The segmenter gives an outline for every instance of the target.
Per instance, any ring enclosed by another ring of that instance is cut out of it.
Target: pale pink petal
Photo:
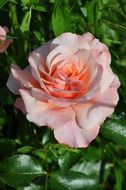
[[[88,138],[86,138],[83,131],[77,124],[75,119],[71,121],[66,123],[65,125],[60,125],[60,127],[55,129],[54,132],[55,137],[59,143],[66,144],[70,146],[71,147],[87,147],[89,144]]]
[[[21,89],[19,91],[22,97],[25,107],[27,114],[27,118],[29,121],[34,123],[38,125],[38,126],[42,126],[46,125],[51,128],[54,129],[59,127],[72,120],[75,116],[74,112],[73,111],[70,107],[62,107],[64,108],[59,107],[54,104],[38,101],[37,99],[31,96],[31,92],[30,91]]]
[[[59,36],[52,41],[52,45],[62,45],[66,47],[67,49],[67,47],[72,51],[70,52],[74,53],[79,49],[90,49],[90,48],[89,44],[88,44],[83,36],[79,35],[78,35],[71,33],[67,32],[69,33],[64,33]]]
[[[36,88],[32,88],[31,91],[31,95],[35,98],[37,99],[35,100],[43,101],[47,101],[50,97],[50,95],[49,95],[41,89]]]
[[[69,32],[68,33],[64,33],[59,36],[52,41],[52,44],[63,45],[69,47],[71,50],[76,51],[75,48],[76,50],[76,44],[78,37],[76,34],[73,34]]]
[[[31,74],[30,68],[29,66],[27,67],[23,70],[19,69],[21,68],[17,66],[18,65],[12,64],[11,67],[11,74],[7,82],[7,85],[8,87],[13,93],[18,94],[18,90],[21,88],[29,88],[38,86],[39,88],[39,85],[33,78]]]
[[[103,123],[106,118],[112,114],[117,103],[119,99],[117,91],[117,85],[116,87],[112,87],[107,90],[106,92],[99,94],[97,94],[95,98],[93,100],[83,104],[74,105],[72,106],[76,114],[76,116],[77,122],[82,129],[83,129],[85,137],[88,138],[89,142],[96,138],[97,135],[99,131],[100,124]]]
[[[85,41],[85,42],[89,43],[90,42],[94,39],[94,37],[91,33],[87,32],[88,33],[85,33],[82,35]]]
[[[97,63],[97,64],[101,65],[103,69],[103,73],[102,78],[100,82],[101,90],[101,92],[103,92],[108,89],[113,80],[115,76],[111,69],[109,65],[111,60],[111,57],[109,52],[108,51],[102,52],[102,53],[97,50],[92,50],[93,57],[94,59]]]
[[[52,50],[51,47],[52,40],[49,41],[45,43],[41,45],[43,46],[41,46],[30,53],[36,53],[41,55],[44,59],[45,61],[50,51]]]
[[[7,84],[6,84],[10,91],[11,91],[15,94],[19,94],[18,90],[19,90],[21,86],[20,82],[16,79],[15,78],[12,73],[13,72],[11,72],[7,82]],[[13,64],[11,66],[12,69],[19,70],[20,69],[17,65]]]
[[[38,82],[42,89],[43,88],[46,92],[47,90],[47,89],[40,75],[41,75],[40,71],[38,70],[38,66],[41,60],[41,56],[39,56],[39,54],[32,53],[30,54],[28,59],[31,67],[31,73],[34,79],[38,81]]]
[[[73,55],[71,49],[68,49],[70,48],[63,46],[65,45],[60,45],[58,46],[49,53],[47,57],[46,62],[47,67],[51,70],[50,66],[51,67],[56,64],[60,63],[61,61],[65,60],[71,56]]]

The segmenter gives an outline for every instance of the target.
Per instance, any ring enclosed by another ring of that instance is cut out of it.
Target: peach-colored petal
[[[56,64],[57,64],[62,61],[67,59],[68,58],[73,55],[74,56],[72,53],[71,49],[69,49],[69,48],[62,45],[60,45],[58,46],[48,54],[46,61],[46,64],[51,71],[53,65]]]
[[[75,115],[73,111],[70,107],[65,107],[61,108],[57,106],[54,104],[43,102],[38,101],[36,98],[32,97],[30,91],[21,89],[22,90],[19,90],[20,93],[24,103],[26,112],[27,112],[27,119],[32,122],[40,126],[49,125],[47,126],[53,129],[57,128],[73,119],[74,116],[75,118]]]

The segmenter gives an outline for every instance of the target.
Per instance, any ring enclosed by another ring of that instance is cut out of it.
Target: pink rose
[[[6,37],[6,36],[9,31],[7,27],[1,27],[0,25],[0,53],[4,52],[7,48],[11,42],[11,40],[7,40]]]
[[[65,33],[47,43],[30,53],[29,60],[30,65],[23,70],[22,70],[16,65],[11,65],[11,73],[7,83],[8,88],[14,93],[19,95],[22,97],[16,99],[15,106],[24,112],[28,120],[40,126],[47,126],[54,130],[54,135],[58,142],[61,143],[67,144],[72,147],[87,147],[92,140],[95,139],[99,131],[100,125],[105,119],[113,113],[119,98],[118,96],[117,89],[120,83],[117,76],[112,71],[110,67],[111,57],[107,47],[96,39],[89,33],[82,35],[83,36],[70,33]]]

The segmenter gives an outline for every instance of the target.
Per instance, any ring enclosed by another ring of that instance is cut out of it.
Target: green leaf
[[[107,120],[107,122],[102,126],[100,131],[103,136],[107,139],[109,139],[116,143],[116,144],[121,145],[125,150],[126,148],[125,144],[126,146],[126,117],[124,116],[116,116],[112,118]]]
[[[80,172],[77,172],[69,171],[65,174],[61,174],[63,173],[57,172],[53,173],[51,177],[51,183],[52,189],[59,190],[59,186],[60,188],[60,190],[96,190],[100,189],[98,187],[98,183],[97,179],[93,176],[88,176]]]
[[[19,188],[16,190],[44,190],[46,189],[42,186],[33,184],[32,182],[29,186],[23,188]]]
[[[22,146],[24,147],[18,148],[17,152],[19,153],[23,153],[23,154],[31,152],[31,150],[34,148],[31,146]]]
[[[26,6],[29,2],[31,0],[21,0],[22,5],[21,3],[22,6]]]
[[[22,21],[20,28],[22,32],[30,31],[29,30],[31,18],[31,15],[32,9],[30,8],[26,13]]]
[[[9,1],[7,0],[0,0],[0,9]]]
[[[35,5],[31,5],[32,7],[32,9],[43,12],[47,12],[46,8],[41,5],[37,4],[39,5],[36,4]]]
[[[5,182],[11,186],[16,187],[20,187],[28,185],[35,177],[43,175],[45,173],[42,167],[41,163],[37,162],[39,161],[35,159],[28,155],[15,155],[11,157],[6,158],[0,167],[0,176]]]
[[[79,153],[65,151],[63,154],[61,154],[59,161],[58,159],[59,165],[62,171],[66,171],[72,167],[75,163],[79,161],[83,154],[81,153],[83,152],[77,152]]]
[[[64,32],[74,32],[74,23],[75,19],[74,19],[72,14],[71,13],[70,9],[67,8],[67,7],[64,7],[60,8],[56,9],[56,10],[52,15],[52,24],[53,30],[55,35],[57,36],[63,33]]]

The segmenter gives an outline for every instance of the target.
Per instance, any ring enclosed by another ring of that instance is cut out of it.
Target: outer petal
[[[52,44],[57,45],[62,45],[67,47],[72,51],[70,52],[74,53],[79,49],[83,49],[81,48],[85,49],[89,49],[90,48],[88,44],[84,41],[82,36],[74,34],[67,32],[69,33],[64,33],[58,37],[53,40],[52,43]]]
[[[32,122],[38,125],[38,126],[42,126],[46,125],[51,128],[54,129],[59,127],[70,121],[74,118],[75,118],[75,115],[73,111],[70,107],[60,108],[55,105],[54,104],[37,101],[33,96],[32,98],[30,91],[21,89],[20,92],[21,95],[25,106],[25,109],[27,113],[27,119]]]
[[[14,105],[15,105],[15,107],[19,109],[25,114],[26,114],[26,112],[23,100],[21,98],[17,98]]]
[[[74,105],[72,106],[75,112],[76,116],[77,122],[79,125],[83,130],[83,135],[84,133],[86,140],[87,138],[90,143],[93,139],[95,139],[99,131],[100,124],[103,123],[106,118],[112,114],[117,103],[119,98],[118,96],[117,89],[118,88],[117,83],[114,82],[113,84],[117,85],[110,88],[103,93],[99,94],[97,94],[96,99],[95,97],[92,101],[82,104]]]
[[[21,88],[29,88],[38,86],[39,87],[38,83],[34,80],[31,74],[30,67],[27,67],[23,70],[20,69],[17,65],[13,64],[11,66],[11,73],[7,82],[7,86],[13,93],[18,94],[19,92],[17,91]]]
[[[21,85],[19,81],[15,79],[15,78],[12,73],[13,72],[11,72],[7,82],[7,84],[6,84],[10,91],[11,91],[15,94],[19,94],[18,90],[20,89]],[[12,64],[11,67],[11,69],[17,70],[21,69],[16,65]]]
[[[36,49],[32,52],[30,53],[36,53],[42,55],[42,57],[46,60],[47,57],[50,51],[52,50],[51,47],[52,40],[49,41],[44,44],[43,43],[41,47],[40,45],[40,47]]]
[[[60,143],[66,144],[72,147],[87,147],[89,143],[87,138],[84,137],[86,136],[82,133],[84,133],[82,129],[78,126],[75,119],[69,122],[65,123],[65,125],[61,125],[60,127],[55,129],[54,132],[55,137],[58,141]]]

